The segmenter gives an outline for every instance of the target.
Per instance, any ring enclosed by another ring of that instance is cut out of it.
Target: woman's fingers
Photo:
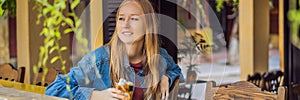
[[[165,100],[165,91],[162,91],[161,98],[163,100]]]
[[[125,94],[121,91],[115,88],[109,88],[108,90],[113,93],[123,95]]]
[[[161,90],[161,99],[163,100],[167,100],[169,96],[169,91],[168,93],[169,90],[165,88]]]
[[[123,99],[128,95],[125,95],[125,93],[115,88],[109,88],[111,89],[107,89],[111,92],[112,97],[119,99]]]
[[[169,90],[167,88],[165,94],[166,94],[165,98],[167,99],[164,100],[167,100],[169,96]]]
[[[112,97],[115,98],[120,99],[124,99],[126,97],[123,95],[118,94],[114,93],[111,93]]]
[[[163,75],[162,78],[160,85],[161,87],[161,99],[163,100],[167,100],[169,95],[169,78],[167,76]]]

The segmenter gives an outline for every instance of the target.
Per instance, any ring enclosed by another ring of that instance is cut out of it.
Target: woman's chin
[[[129,39],[121,39],[122,42],[127,45],[138,44],[144,41],[142,40],[144,39],[137,39],[139,40],[131,39],[127,38]]]
[[[121,39],[121,41],[125,44],[133,44],[135,42],[133,40],[127,39]]]

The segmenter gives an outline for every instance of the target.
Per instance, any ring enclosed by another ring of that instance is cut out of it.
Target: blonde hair
[[[144,79],[146,84],[147,82],[147,89],[144,95],[144,99],[157,99],[161,96],[158,95],[161,93],[159,87],[159,79],[158,60],[158,56],[154,56],[159,53],[159,46],[157,32],[157,20],[155,15],[154,10],[151,4],[148,0],[124,0],[120,6],[119,9],[123,7],[125,5],[130,2],[135,2],[139,4],[142,9],[144,14],[145,14],[145,20],[144,24],[146,27],[146,33],[144,36],[143,50],[144,54],[146,57],[146,61],[144,67],[145,75],[148,77]],[[120,78],[129,77],[125,75],[124,74],[125,69],[124,62],[124,56],[126,56],[126,49],[124,44],[118,37],[117,33],[118,31],[116,27],[114,34],[112,38],[108,44],[106,44],[110,46],[110,67],[111,85],[115,87]],[[118,10],[116,15],[116,19],[118,19],[119,10]]]

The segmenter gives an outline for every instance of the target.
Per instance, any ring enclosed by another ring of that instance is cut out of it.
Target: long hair
[[[156,56],[159,52],[159,46],[157,32],[157,20],[155,15],[154,10],[151,4],[148,0],[124,0],[120,6],[119,9],[121,8],[126,4],[130,2],[135,2],[139,4],[143,11],[145,19],[144,25],[146,26],[146,32],[144,36],[143,46],[142,50],[146,59],[144,67],[145,75],[148,78],[145,78],[145,82],[147,87],[147,89],[144,95],[144,99],[157,98],[159,98],[159,94],[161,93],[159,87],[159,80],[158,60],[158,56]],[[125,44],[118,38],[118,29],[116,28],[111,40],[107,45],[111,46],[110,47],[110,68],[111,84],[115,87],[120,78],[129,77],[124,74],[125,70],[124,61],[124,57],[127,57],[126,52]],[[116,19],[119,19],[118,18],[119,10],[118,10],[116,15]]]

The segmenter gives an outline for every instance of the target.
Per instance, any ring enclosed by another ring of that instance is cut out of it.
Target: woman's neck
[[[143,61],[143,42],[136,42],[132,44],[125,44],[127,52],[127,53],[130,63],[138,63],[142,61]]]

